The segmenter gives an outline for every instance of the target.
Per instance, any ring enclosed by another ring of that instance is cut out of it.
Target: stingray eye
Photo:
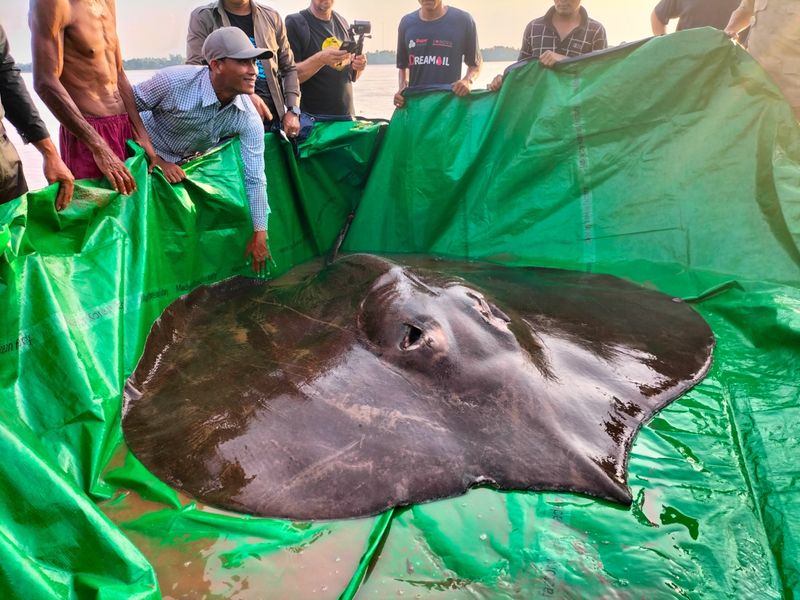
[[[405,324],[406,332],[400,346],[402,350],[411,350],[420,346],[423,340],[423,331],[419,328],[410,324]]]

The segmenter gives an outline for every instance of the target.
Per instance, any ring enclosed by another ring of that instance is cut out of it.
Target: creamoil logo
[[[325,39],[322,44],[322,50],[332,47],[339,48],[342,44],[342,40],[335,36],[332,36]],[[332,67],[341,72],[350,62],[349,58],[345,58],[342,62],[338,63]]]

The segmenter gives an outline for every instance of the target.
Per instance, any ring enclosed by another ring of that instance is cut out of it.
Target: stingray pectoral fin
[[[600,459],[585,455],[575,458],[571,468],[563,469],[559,478],[561,483],[555,482],[550,485],[544,484],[538,489],[563,489],[567,491],[584,494],[626,506],[630,506],[632,497],[625,478],[625,467],[611,457],[607,457]]]
[[[603,460],[590,459],[596,470],[593,474],[588,492],[591,495],[626,506],[630,506],[632,502],[632,496],[629,488],[625,480],[625,469],[623,464],[620,468],[610,457]]]

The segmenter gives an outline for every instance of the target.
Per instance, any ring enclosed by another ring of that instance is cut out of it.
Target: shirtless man
[[[31,0],[29,17],[32,37],[34,88],[61,124],[60,139],[61,156],[76,178],[94,178],[105,175],[116,190],[129,195],[136,189],[135,180],[123,162],[127,155],[126,140],[132,138],[144,148],[152,167],[159,166],[171,183],[182,180],[181,168],[160,159],[156,154],[136,108],[131,86],[123,70],[122,59],[116,29],[116,12],[114,0]]]

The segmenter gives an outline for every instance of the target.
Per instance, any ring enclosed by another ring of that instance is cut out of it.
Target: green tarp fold
[[[136,364],[151,324],[172,300],[198,286],[248,272],[244,254],[250,224],[235,141],[189,164],[187,182],[171,187],[158,172],[149,176],[141,151],[128,161],[140,189],[125,198],[98,181],[78,183],[75,201],[65,212],[55,213],[53,188],[30,193],[0,209],[0,596],[11,598],[254,598],[590,598],[793,598],[800,593],[800,173],[800,130],[775,85],[750,57],[712,29],[679,33],[545,70],[533,62],[510,70],[500,94],[481,92],[460,100],[445,92],[411,96],[389,125],[366,122],[318,124],[296,158],[290,144],[268,134],[265,158],[271,206],[272,277],[328,251],[351,213],[356,213],[344,250],[420,254],[612,273],[690,300],[711,325],[718,340],[712,371],[700,385],[660,413],[637,436],[628,470],[634,503],[630,510],[578,495],[474,490],[461,498],[393,510],[377,518],[338,522],[298,523],[233,515],[198,504],[157,480],[126,450],[120,427],[122,386]]]

